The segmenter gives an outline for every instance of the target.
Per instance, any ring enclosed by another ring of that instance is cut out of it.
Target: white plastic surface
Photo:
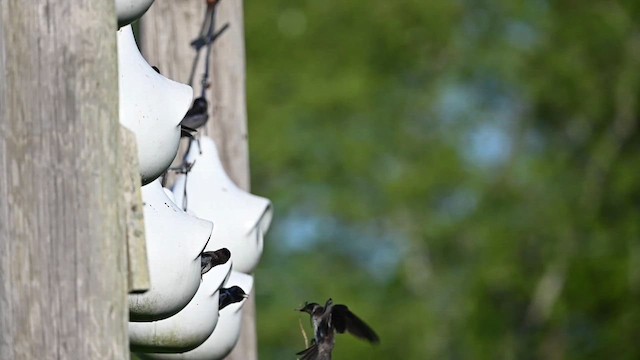
[[[223,247],[230,249],[233,262],[233,270],[245,273],[251,273],[259,262],[263,250],[264,236],[268,229],[272,218],[272,205],[268,199],[251,194],[237,187],[227,175],[218,156],[216,145],[210,137],[202,136],[200,140],[200,150],[196,142],[192,145],[186,158],[188,162],[195,162],[189,174],[186,183],[187,203],[187,211],[203,219],[211,221],[215,224],[210,243],[206,250],[213,250]],[[184,196],[185,175],[179,175],[172,190],[177,204],[182,205]]]
[[[132,351],[177,353],[191,350],[204,342],[212,333],[218,321],[218,313],[219,289],[231,273],[231,260],[226,263],[213,267],[210,271],[203,275],[203,280],[196,294],[186,307],[176,314],[166,319],[150,322],[129,322],[129,338]]]
[[[188,360],[213,360],[222,359],[229,354],[239,339],[242,321],[242,308],[246,300],[237,303],[231,304],[219,311],[219,318],[215,329],[209,338],[202,344],[196,348],[190,351],[178,354],[142,353],[137,354],[144,359]],[[229,277],[223,287],[227,288],[235,285],[239,286],[247,293],[251,292],[253,285],[253,278],[252,276],[233,271]]]
[[[209,240],[213,225],[212,223],[186,214],[169,199],[161,186],[160,181],[156,180],[150,184],[143,186],[141,190],[144,204],[144,212],[147,252],[149,266],[151,286],[146,293],[129,295],[130,321],[151,321],[163,319],[175,314],[185,307],[196,293],[201,281],[201,264],[200,255]]]
[[[136,44],[130,24],[118,30],[118,44],[120,119],[120,123],[136,134],[140,174],[144,185],[159,177],[170,165],[177,153],[180,137],[180,128],[179,124],[190,107],[193,95],[193,89],[187,85],[170,80],[159,74],[150,66],[142,56]]]

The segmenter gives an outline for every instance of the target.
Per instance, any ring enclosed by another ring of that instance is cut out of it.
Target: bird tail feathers
[[[317,360],[318,358],[319,353],[317,344],[313,343],[310,347],[297,353],[296,355],[298,355],[300,360]]]

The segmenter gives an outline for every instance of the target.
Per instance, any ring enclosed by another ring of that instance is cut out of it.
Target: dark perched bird
[[[183,128],[187,128],[196,130],[206,124],[208,117],[207,108],[208,110],[208,104],[207,100],[203,97],[197,97],[194,101],[191,107],[187,112],[182,120],[180,124]]]
[[[213,267],[218,265],[225,264],[229,260],[231,255],[230,251],[226,248],[222,248],[215,251],[206,251],[201,254],[201,275],[203,275],[213,268]]]
[[[248,295],[238,286],[233,286],[229,288],[221,288],[219,291],[219,310],[221,310],[227,306],[231,304],[239,302],[248,297]]]
[[[299,311],[310,314],[314,330],[314,339],[311,346],[297,354],[301,360],[330,360],[335,343],[334,336],[335,332],[340,333],[348,332],[357,337],[374,344],[379,343],[379,337],[370,327],[349,310],[347,306],[339,304],[333,304],[332,299],[328,299],[324,306],[314,303],[306,303]]]

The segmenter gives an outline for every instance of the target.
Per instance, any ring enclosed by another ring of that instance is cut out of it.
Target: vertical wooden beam
[[[150,278],[146,242],[146,236],[144,222],[144,208],[141,190],[142,183],[139,171],[138,153],[135,134],[123,126],[120,126],[120,150],[123,163],[127,165],[122,169],[121,178],[123,182],[125,210],[127,255],[128,289],[128,293],[141,293],[150,289]]]
[[[156,1],[140,20],[140,30],[139,45],[147,61],[160,69],[161,73],[171,79],[186,83],[190,73],[194,52],[189,43],[196,37],[205,14],[206,4],[204,0],[174,0],[172,1]],[[196,78],[196,83],[194,87],[194,94],[200,94],[199,78]]]
[[[215,65],[212,69],[211,97],[210,102],[213,106],[213,117],[207,124],[206,132],[213,138],[218,145],[223,163],[229,175],[239,187],[249,191],[250,187],[247,122],[246,95],[246,69],[243,12],[243,4],[241,0],[223,1],[218,5],[217,22],[218,29],[227,22],[231,25],[226,32],[217,40],[213,49],[212,61]]]
[[[115,9],[113,0],[77,0],[69,2],[1,0],[0,8],[0,359],[128,359],[126,256],[123,211],[123,188],[120,171]]]
[[[216,23],[218,29],[228,22],[231,27],[216,41],[212,57],[212,69],[211,86],[209,102],[213,106],[210,110],[210,119],[204,133],[215,139],[225,169],[234,182],[243,189],[249,191],[250,187],[246,98],[246,72],[243,9],[243,0],[225,0],[219,2]],[[205,13],[205,1],[177,0],[155,3],[141,21],[142,49],[149,62],[157,65],[168,77],[187,83],[195,51],[188,45],[198,33]],[[228,358],[235,360],[257,360],[257,340],[255,324],[255,298],[252,294],[243,308],[243,321],[242,334],[238,344]],[[195,94],[200,93],[199,82],[202,71],[198,70],[194,83]]]
[[[222,162],[230,177],[240,188],[250,192],[250,183],[246,96],[246,67],[245,52],[243,6],[242,0],[222,1],[218,6],[217,23],[218,27],[228,22],[230,26],[226,33],[216,41],[212,56],[212,60],[215,65],[212,69],[212,82],[209,101],[212,105],[213,117],[207,124],[206,133],[212,137],[218,146]],[[242,332],[238,343],[227,359],[231,360],[257,360],[257,343],[255,301],[255,295],[256,281],[253,290],[243,307],[243,317]]]

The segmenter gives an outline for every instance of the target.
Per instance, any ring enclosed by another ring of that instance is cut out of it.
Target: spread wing
[[[355,315],[344,305],[334,305],[332,309],[332,321],[335,328],[338,333],[343,333],[346,331],[357,337],[368,341],[375,344],[380,341],[378,336],[373,329]]]

